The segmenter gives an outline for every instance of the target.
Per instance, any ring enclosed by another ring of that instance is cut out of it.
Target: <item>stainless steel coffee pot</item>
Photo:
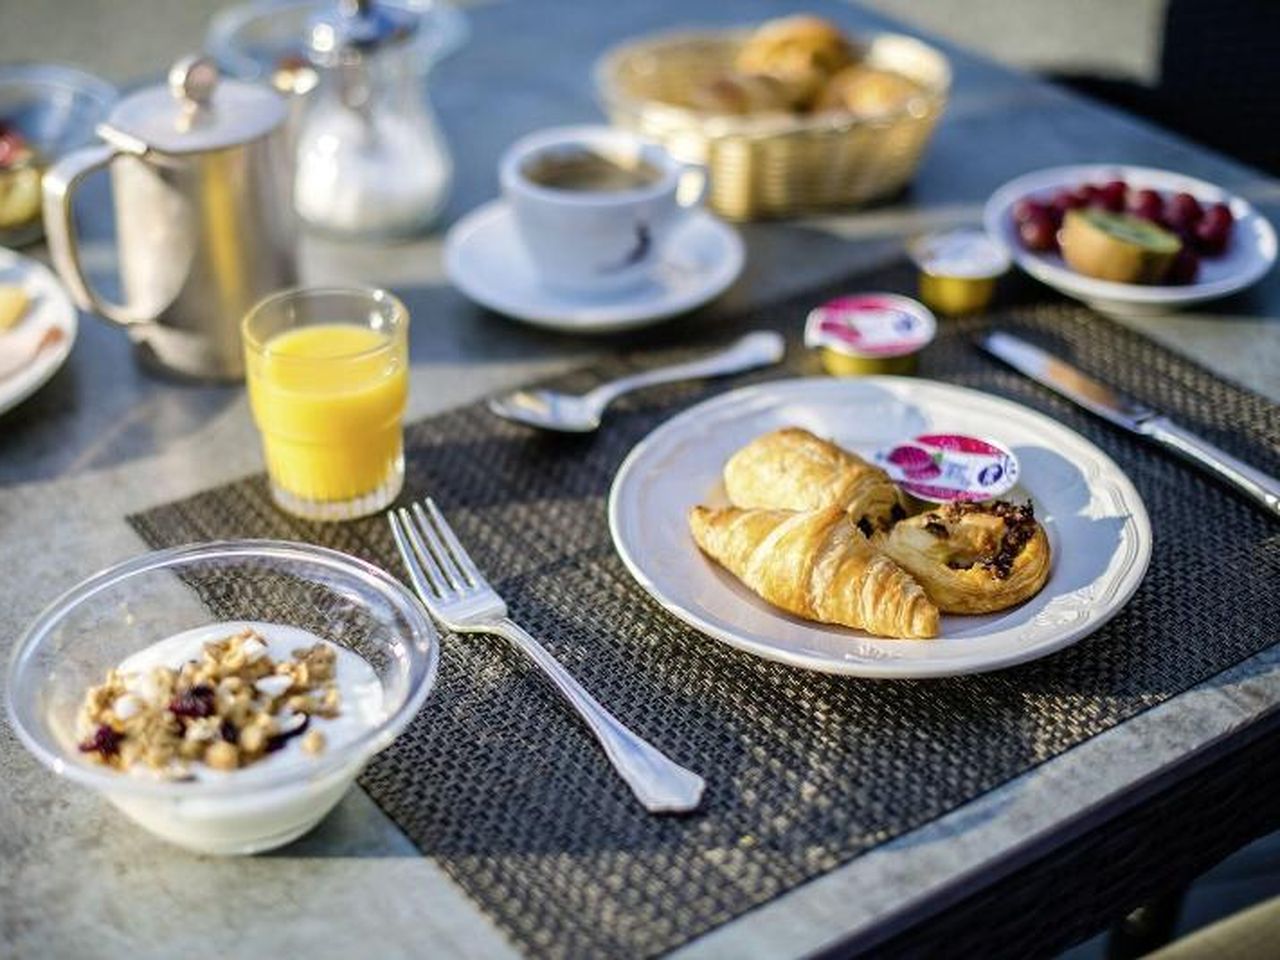
[[[47,171],[43,179],[46,232],[54,264],[78,304],[126,327],[143,357],[175,372],[202,378],[235,379],[244,376],[239,324],[248,309],[266,294],[296,282],[296,223],[292,205],[292,164],[285,127],[286,101],[267,87],[221,78],[211,60],[193,57],[177,62],[170,72],[168,86],[149,87],[122,100],[96,131],[105,143],[70,154]],[[104,166],[110,168],[124,303],[113,303],[94,290],[83,272],[72,212],[73,193],[85,177]]]

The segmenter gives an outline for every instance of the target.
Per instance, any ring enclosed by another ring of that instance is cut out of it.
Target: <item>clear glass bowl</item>
[[[40,167],[48,167],[70,151],[86,145],[94,138],[96,126],[105,119],[118,97],[116,89],[104,80],[75,68],[49,63],[0,64],[0,123],[14,126],[38,154]],[[33,215],[9,226],[0,226],[0,246],[16,247],[38,240],[43,234],[43,221],[37,206]],[[0,183],[0,198],[10,192]],[[9,175],[0,170],[0,177]]]
[[[416,598],[388,574],[356,558],[312,545],[262,540],[205,543],[152,552],[100,572],[61,596],[35,620],[19,641],[9,666],[6,695],[9,718],[21,742],[46,766],[61,776],[95,789],[141,826],[176,844],[202,852],[222,854],[250,853],[277,847],[307,832],[335,805],[371,757],[391,743],[420,708],[435,682],[439,656],[439,637]],[[175,634],[222,621],[263,621],[301,627],[365,657],[380,680],[384,697],[382,721],[302,764],[262,762],[220,778],[177,782],[119,772],[86,759],[77,749],[76,719],[85,691],[125,658]]]

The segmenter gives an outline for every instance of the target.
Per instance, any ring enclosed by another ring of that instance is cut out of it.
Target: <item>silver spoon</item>
[[[517,391],[488,401],[489,410],[499,416],[541,429],[565,432],[590,432],[599,428],[604,410],[617,397],[637,389],[677,381],[715,377],[743,372],[780,362],[785,353],[785,340],[780,334],[769,331],[757,331],[744,336],[724,350],[702,359],[642,372],[604,384],[580,396],[539,389]]]

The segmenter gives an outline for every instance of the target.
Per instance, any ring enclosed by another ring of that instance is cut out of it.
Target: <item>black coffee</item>
[[[661,171],[655,166],[639,157],[629,158],[615,157],[584,148],[571,148],[545,152],[527,161],[523,168],[524,175],[532,182],[548,188],[570,191],[611,192],[634,190],[656,183],[661,177]]]

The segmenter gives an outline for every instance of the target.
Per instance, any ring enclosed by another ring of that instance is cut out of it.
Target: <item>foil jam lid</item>
[[[1011,262],[1007,253],[982,230],[971,228],[961,228],[918,237],[908,245],[908,252],[918,267],[930,275],[970,279],[982,279],[999,276],[1008,270]]]
[[[955,434],[926,434],[878,452],[875,460],[904,491],[919,499],[937,503],[961,501],[984,501],[1002,496],[1012,489],[1018,480],[1019,464],[1015,455],[1005,446],[994,441]]]
[[[865,357],[895,357],[914,353],[932,341],[936,332],[936,321],[932,312],[915,300],[895,294],[875,293],[839,297],[817,307],[808,314],[805,331],[805,345],[811,348],[826,347],[854,356]]]

